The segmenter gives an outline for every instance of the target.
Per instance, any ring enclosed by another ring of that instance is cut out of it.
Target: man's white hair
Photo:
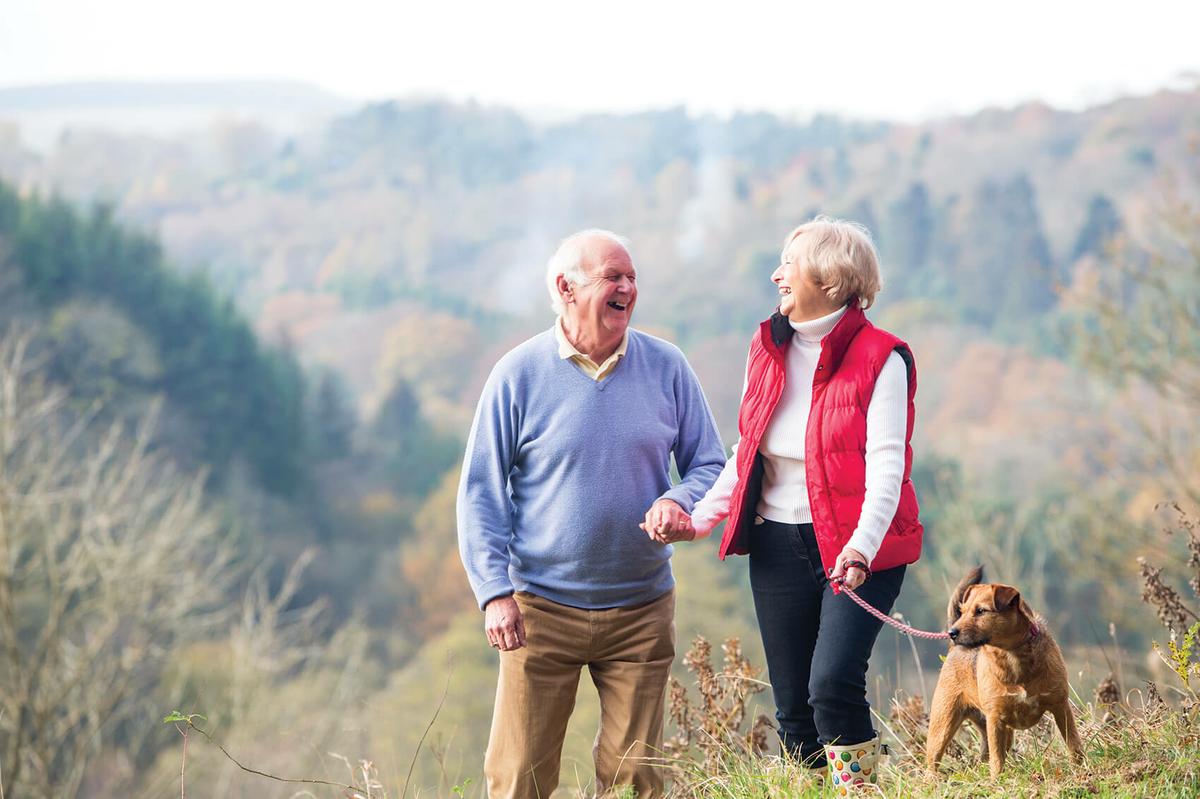
[[[547,263],[546,281],[551,300],[551,306],[557,315],[562,316],[565,312],[565,306],[558,292],[557,279],[560,274],[573,286],[577,286],[584,282],[586,275],[583,268],[585,244],[589,239],[602,238],[619,245],[633,261],[628,239],[608,230],[593,228],[573,233],[562,241]]]

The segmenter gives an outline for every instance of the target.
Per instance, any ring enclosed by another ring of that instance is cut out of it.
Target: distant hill
[[[51,145],[65,129],[81,128],[169,135],[210,125],[214,120],[230,118],[254,120],[286,132],[306,129],[352,109],[353,102],[311,84],[292,81],[212,81],[146,82],[96,81],[0,88],[0,119],[18,123],[23,141],[39,150]]]
[[[290,81],[261,81],[227,82],[220,81],[160,82],[93,81],[0,88],[0,111],[17,111],[92,108],[208,107],[213,108],[242,107],[281,111],[299,111],[333,113],[347,110],[353,103],[312,84]]]
[[[777,260],[780,236],[816,212],[859,219],[875,233],[883,255],[886,289],[874,314],[902,325],[901,333],[915,339],[949,324],[951,340],[984,339],[1053,356],[1060,292],[1116,231],[1136,231],[1161,194],[1162,177],[1193,159],[1191,139],[1200,127],[1200,91],[1164,91],[1069,113],[1036,102],[910,126],[819,117],[799,121],[761,112],[714,118],[671,108],[632,114],[601,114],[541,125],[512,109],[471,103],[401,100],[349,109],[305,135],[290,135],[255,122],[232,122],[176,138],[147,138],[100,130],[75,131],[39,154],[0,131],[0,174],[24,190],[59,191],[71,199],[109,199],[123,221],[158,232],[174,264],[202,270],[256,322],[260,332],[292,343],[305,363],[326,365],[343,373],[368,416],[401,379],[408,380],[443,430],[461,434],[486,371],[498,351],[550,322],[540,269],[560,237],[584,226],[606,226],[632,237],[642,290],[636,324],[672,338],[696,358],[721,420],[731,420],[736,392],[746,333],[778,299],[768,278]]]

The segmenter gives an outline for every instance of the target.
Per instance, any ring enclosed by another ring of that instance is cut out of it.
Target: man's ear
[[[998,585],[995,589],[994,596],[994,600],[997,611],[1008,609],[1019,609],[1021,601],[1020,593],[1014,587],[1005,585]]]
[[[561,274],[556,277],[556,287],[560,295],[564,297],[564,299],[572,297],[574,285],[563,275]]]

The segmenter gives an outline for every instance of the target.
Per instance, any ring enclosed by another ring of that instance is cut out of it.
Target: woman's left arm
[[[846,546],[862,554],[868,565],[872,562],[895,515],[898,506],[904,469],[907,425],[908,386],[907,367],[902,357],[893,350],[877,378],[867,413],[867,429],[865,453],[865,497],[858,525]]]

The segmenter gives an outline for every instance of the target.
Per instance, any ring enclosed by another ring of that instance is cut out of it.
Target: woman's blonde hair
[[[795,254],[810,279],[824,290],[831,300],[840,305],[856,302],[864,309],[870,308],[882,286],[878,255],[869,231],[862,224],[821,215],[797,227],[786,237],[783,247],[785,253],[796,239],[800,240]]]

